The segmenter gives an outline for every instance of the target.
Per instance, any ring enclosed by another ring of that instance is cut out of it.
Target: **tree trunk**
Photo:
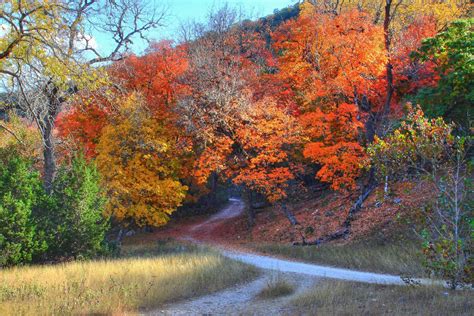
[[[294,215],[288,208],[285,202],[281,202],[280,205],[281,208],[283,212],[287,218],[293,226],[297,225],[298,223]]]
[[[390,28],[391,16],[391,10],[392,0],[386,0],[385,8],[384,23],[383,22],[385,48],[388,58],[386,66],[387,93],[382,112],[382,116],[379,128],[379,135],[381,135],[383,126],[384,126],[390,112],[391,102],[393,95],[394,90],[393,85],[393,66],[391,63],[391,58],[390,54],[391,44]]]
[[[369,144],[373,142],[375,138],[376,130],[376,113],[373,112],[369,112],[369,116],[365,124],[365,131],[367,143]]]
[[[210,184],[209,182],[210,187],[210,191],[207,198],[207,202],[208,208],[212,209],[212,208],[216,207],[217,203],[217,182],[218,178],[217,173],[216,174],[215,172],[211,174],[210,179]]]
[[[44,167],[44,186],[47,193],[51,193],[53,184],[56,174],[55,143],[53,133],[55,120],[56,120],[61,108],[62,100],[59,95],[59,89],[51,83],[45,87],[44,92],[47,98],[47,113],[40,118],[39,122],[43,145]]]
[[[51,123],[47,123],[43,125],[42,134],[43,145],[44,167],[44,187],[47,193],[50,194],[52,190],[52,186],[54,179],[56,175],[56,166],[55,153],[54,142],[52,132],[53,127]]]
[[[355,214],[360,211],[361,208],[363,203],[369,196],[376,187],[377,183],[375,179],[375,172],[374,168],[371,168],[369,175],[369,179],[367,185],[365,185],[363,189],[361,194],[356,201],[352,206],[344,222],[344,227],[350,230],[351,223]]]
[[[247,193],[247,204],[246,211],[248,219],[248,227],[251,228],[254,226],[255,222],[255,211],[253,205],[253,196],[252,191],[248,190]]]

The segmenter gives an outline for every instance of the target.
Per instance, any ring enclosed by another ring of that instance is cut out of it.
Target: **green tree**
[[[100,180],[99,175],[94,165],[87,163],[81,156],[73,159],[71,165],[64,165],[59,168],[58,174],[53,184],[53,193],[44,200],[38,218],[41,228],[45,231],[48,244],[48,251],[43,259],[52,260],[58,260],[64,258],[88,258],[107,253],[107,245],[105,241],[105,236],[109,226],[109,221],[102,215],[106,201],[99,184]]]
[[[39,173],[33,170],[31,162],[14,154],[5,152],[10,149],[1,149],[0,154],[0,263],[0,267],[26,263],[31,262],[36,255],[45,250],[46,244],[39,239],[33,216],[33,209],[36,205],[43,194]]]
[[[420,49],[411,55],[416,60],[425,63],[434,63],[439,80],[431,87],[427,87],[420,90],[414,97],[416,103],[422,105],[426,114],[432,117],[442,116],[446,119],[458,123],[467,133],[472,120],[474,97],[474,35],[473,30],[474,22],[474,18],[454,21],[446,30],[433,37],[424,40]]]

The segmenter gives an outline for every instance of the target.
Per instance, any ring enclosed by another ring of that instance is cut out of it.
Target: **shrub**
[[[409,108],[408,116],[398,129],[384,139],[377,139],[368,149],[372,163],[382,176],[396,179],[409,175],[419,178],[431,187],[434,196],[433,200],[415,215],[415,220],[420,226],[420,235],[423,240],[423,252],[426,257],[426,267],[437,276],[447,278],[453,288],[465,283],[472,283],[474,271],[472,259],[473,231],[473,220],[472,159],[469,155],[469,145],[472,141],[472,137],[453,137],[454,124],[445,124],[443,118],[427,119],[421,109]]]
[[[31,262],[34,255],[43,251],[46,247],[45,243],[40,241],[37,235],[37,231],[32,216],[33,209],[43,193],[40,178],[38,172],[32,170],[31,162],[24,158],[12,153],[7,153],[5,149],[1,149],[0,157],[0,263],[0,267],[26,263]]]
[[[48,246],[48,250],[44,259],[55,260],[70,258],[89,258],[107,253],[107,246],[105,242],[105,235],[109,226],[108,220],[103,217],[103,211],[105,203],[104,195],[99,185],[99,175],[96,169],[92,164],[88,164],[81,156],[72,160],[71,166],[62,166],[59,170],[53,185],[53,193],[43,201],[39,216],[41,227],[46,231]]]
[[[274,299],[279,297],[286,296],[292,294],[295,290],[294,286],[284,279],[278,276],[277,278],[268,281],[266,287],[262,288],[260,292],[258,293],[257,297],[261,299]]]

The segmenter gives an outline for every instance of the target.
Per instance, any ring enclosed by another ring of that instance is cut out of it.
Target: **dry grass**
[[[216,291],[234,284],[248,280],[257,274],[256,270],[243,264],[229,260],[213,252],[192,247],[164,244],[160,246],[154,245],[127,247],[124,259],[83,262],[77,262],[48,266],[21,267],[0,271],[0,315],[88,314],[97,313],[104,314],[132,312],[159,307],[162,303],[183,299]]]
[[[305,315],[444,315],[471,315],[474,308],[474,292],[470,290],[452,291],[436,287],[383,286],[351,282],[334,281],[324,280],[317,284],[314,289],[295,298],[291,304],[291,308],[296,314]]]
[[[276,276],[270,280],[267,284],[257,295],[257,299],[271,299],[289,295],[293,293],[295,289],[293,284],[290,283],[286,280],[279,276]]]
[[[417,245],[413,242],[400,243],[402,242],[381,243],[371,240],[366,241],[359,241],[340,245],[334,244],[330,244],[319,246],[296,246],[276,244],[258,244],[251,246],[256,250],[264,253],[307,261],[320,264],[372,272],[388,273],[407,276],[420,277],[426,277],[426,273],[422,263],[422,255]]]

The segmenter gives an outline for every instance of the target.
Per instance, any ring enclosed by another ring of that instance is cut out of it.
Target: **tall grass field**
[[[364,315],[393,315],[397,316],[414,315],[435,315],[444,316],[451,315],[464,316],[472,315],[474,308],[473,291],[469,289],[452,291],[444,288],[432,286],[412,286],[380,285],[330,280],[322,280],[316,284],[313,289],[293,299],[290,305],[293,315]]]
[[[187,249],[183,246],[167,246],[165,251],[159,247],[155,248],[148,246],[129,247],[124,253],[124,259],[77,262],[45,266],[19,267],[0,271],[0,315],[89,314],[104,314],[133,313],[157,308],[165,303],[213,292],[240,282],[248,280],[257,274],[256,270],[248,266],[225,258],[208,250]]]

